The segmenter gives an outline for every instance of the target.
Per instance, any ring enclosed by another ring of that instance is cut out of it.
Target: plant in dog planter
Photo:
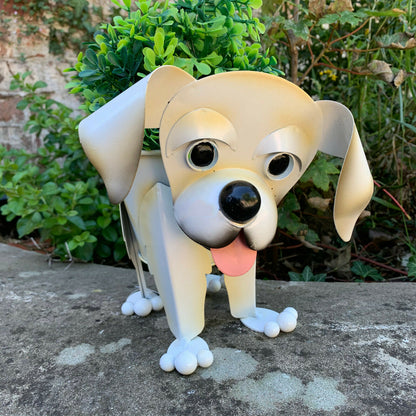
[[[174,65],[184,70],[197,79],[215,73],[231,70],[253,70],[280,75],[284,74],[276,67],[277,60],[267,52],[262,52],[259,40],[266,27],[253,14],[253,10],[261,6],[261,0],[188,0],[162,1],[140,0],[136,2],[137,10],[133,11],[130,0],[123,0],[126,17],[116,16],[113,24],[104,23],[95,35],[94,42],[89,43],[85,53],[79,53],[77,65],[67,70],[77,72],[68,86],[71,93],[81,93],[85,101],[83,108],[88,112],[93,112],[107,102],[162,65]],[[149,134],[144,143],[144,150],[159,149],[156,136]],[[118,1],[112,0],[116,4],[120,5]]]
[[[238,71],[218,73],[198,80],[182,69],[167,65],[156,69],[81,122],[79,129],[80,140],[87,155],[103,178],[111,201],[121,204],[123,228],[128,250],[141,276],[139,254],[148,264],[163,302],[169,326],[175,339],[160,360],[160,367],[166,371],[176,370],[183,374],[191,374],[198,366],[207,367],[213,362],[213,357],[206,342],[199,336],[204,326],[204,303],[207,287],[206,277],[214,263],[223,274],[232,315],[249,328],[273,337],[281,331],[291,332],[296,326],[297,312],[291,307],[280,313],[256,306],[255,291],[256,252],[267,246],[274,236],[278,217],[277,205],[303,174],[318,150],[344,159],[334,205],[334,218],[336,229],[343,240],[349,240],[356,221],[372,196],[373,182],[352,115],[343,105],[332,101],[315,101],[295,85],[275,75],[252,71]],[[160,156],[154,163],[141,156],[145,129],[159,128]],[[141,296],[150,298],[146,303],[154,303],[156,309],[162,306],[158,298],[143,286]]]

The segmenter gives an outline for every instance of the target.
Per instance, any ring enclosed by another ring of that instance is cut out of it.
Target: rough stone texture
[[[49,267],[44,256],[0,244],[0,326],[0,412],[1,416],[16,415],[169,415],[317,415],[396,415],[405,416],[416,415],[416,332],[415,311],[416,285],[409,283],[386,284],[290,283],[258,280],[258,305],[280,311],[291,304],[299,311],[298,327],[293,333],[280,335],[274,340],[250,331],[229,315],[225,289],[206,299],[206,327],[202,335],[213,351],[215,359],[213,366],[187,377],[175,373],[163,373],[158,366],[158,360],[173,339],[162,311],[145,318],[121,316],[120,305],[135,286],[135,271],[88,264],[74,264],[68,268],[65,264],[54,263]]]
[[[74,109],[78,108],[79,104],[75,96],[70,96],[64,86],[69,80],[70,75],[62,73],[63,69],[70,67],[76,62],[77,52],[68,50],[61,56],[56,56],[49,53],[48,43],[49,31],[48,27],[38,21],[33,17],[23,15],[13,9],[13,1],[0,0],[0,21],[1,25],[0,33],[0,145],[17,148],[25,148],[31,151],[35,150],[40,144],[36,137],[23,131],[23,127],[29,116],[28,109],[23,112],[15,108],[16,104],[21,98],[21,93],[9,90],[13,74],[31,71],[32,75],[26,81],[33,83],[39,80],[47,82],[48,87],[37,90],[49,97],[59,101]],[[40,26],[37,34],[25,35],[23,21]],[[109,6],[113,3],[109,0],[89,0],[90,5],[102,6],[105,12],[109,10]]]

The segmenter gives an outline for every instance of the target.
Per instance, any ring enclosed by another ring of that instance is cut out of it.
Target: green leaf
[[[305,240],[313,244],[318,243],[320,239],[319,236],[314,230],[308,229],[305,238]]]
[[[193,55],[186,44],[182,42],[179,42],[178,47],[184,52],[189,56],[187,57],[193,57]]]
[[[107,217],[101,216],[97,218],[97,222],[98,226],[104,229],[105,228],[109,226],[111,222],[111,218],[109,217]]]
[[[253,9],[257,9],[261,7],[263,3],[262,0],[249,0],[249,6],[253,8]]]
[[[372,196],[371,200],[387,208],[398,211],[401,211],[401,209],[396,205],[390,202],[376,196]]]
[[[79,72],[78,76],[82,78],[90,77],[97,74],[97,70],[89,69],[87,70],[86,70]]]
[[[55,194],[59,193],[59,189],[56,183],[52,182],[49,182],[44,185],[43,184],[42,190],[43,194],[48,196],[51,195],[57,195]]]
[[[82,243],[82,245],[80,245],[73,250],[73,256],[77,258],[87,262],[93,260],[94,250],[94,244],[88,243]]]
[[[409,258],[407,267],[408,269],[408,277],[415,281],[416,277],[416,255],[414,255]]]
[[[69,223],[70,222],[79,228],[79,229],[83,230],[87,229],[86,228],[85,224],[82,218],[78,216],[69,216],[68,219]]]
[[[328,191],[331,180],[331,175],[340,173],[335,164],[323,157],[320,157],[313,162],[301,178],[301,182],[313,181],[312,182],[315,186],[324,191]]]
[[[108,245],[100,243],[97,247],[97,253],[100,257],[105,258],[107,258],[111,256],[111,249]]]
[[[21,217],[17,222],[16,226],[19,237],[20,238],[31,233],[33,231],[38,227],[40,223],[38,222],[34,222],[33,223],[32,218],[26,217]]]
[[[385,10],[365,10],[365,12],[368,16],[379,17],[398,17],[406,14],[406,11],[402,10],[395,8],[397,9]]]
[[[392,121],[396,122],[401,124],[410,130],[414,133],[416,134],[416,127],[410,124],[405,122],[401,122],[400,120],[395,120],[393,119]]]
[[[294,235],[297,235],[300,231],[304,231],[308,229],[307,225],[301,223],[300,218],[292,211],[296,211],[300,209],[300,206],[294,194],[290,192],[286,197],[282,205],[279,210],[278,221],[278,226],[287,230]]]
[[[351,267],[351,271],[356,275],[364,279],[366,278],[370,278],[373,280],[377,281],[381,281],[385,280],[383,278],[377,270],[369,265],[364,263],[360,261],[354,261]]]
[[[116,244],[113,253],[113,257],[116,262],[118,262],[122,260],[127,254],[126,252],[126,248],[123,240],[120,239]]]
[[[211,73],[211,69],[210,66],[204,63],[199,62],[195,62],[195,65],[198,71],[203,75],[208,75]]]
[[[42,88],[47,87],[47,84],[45,82],[41,81],[37,81],[33,86],[34,89]]]
[[[145,58],[153,67],[155,65],[155,61],[156,57],[155,52],[151,49],[147,47],[148,48],[143,49],[143,54]]]
[[[78,201],[79,204],[84,205],[89,205],[94,203],[94,200],[90,197],[86,197],[81,199]]]
[[[108,227],[104,229],[102,233],[103,236],[107,241],[114,242],[117,240],[118,236],[118,234],[116,230],[112,227]]]
[[[340,15],[338,14],[327,14],[318,21],[318,25],[328,24],[330,25],[336,23],[337,23],[340,18]]]
[[[326,274],[314,274],[309,266],[306,266],[302,272],[303,273],[289,272],[288,273],[291,281],[316,282],[324,282],[326,278]]]
[[[96,66],[98,63],[98,59],[95,52],[91,49],[87,49],[85,53],[84,59],[85,61],[93,66]]]
[[[128,11],[127,10],[129,9],[124,5],[120,4],[119,1],[115,0],[111,0],[111,2],[121,9]]]
[[[154,53],[159,56],[162,56],[164,52],[164,44],[165,34],[163,29],[159,27],[159,29],[158,27],[154,36]]]
[[[20,101],[16,104],[16,109],[24,111],[22,110],[26,109],[29,103],[28,102],[26,99],[24,99]]]
[[[304,40],[308,40],[309,36],[309,31],[308,24],[304,21],[295,22],[291,20],[287,20],[284,25],[286,29],[294,31],[293,32],[293,34],[297,37],[301,38]]]
[[[121,66],[120,61],[116,54],[112,51],[109,51],[106,56],[107,58],[110,63],[111,64],[117,67],[119,67]]]

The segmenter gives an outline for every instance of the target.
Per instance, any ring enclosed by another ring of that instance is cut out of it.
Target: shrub
[[[82,94],[84,101],[82,108],[87,112],[94,111],[158,67],[164,65],[174,65],[186,71],[197,78],[229,70],[252,70],[272,73],[278,75],[283,73],[276,68],[276,59],[260,49],[260,34],[264,32],[264,25],[253,14],[253,9],[260,7],[262,0],[178,0],[173,2],[142,0],[135,2],[137,10],[133,11],[130,0],[125,0],[121,3],[111,0],[125,10],[126,17],[116,16],[113,24],[103,24],[94,37],[94,42],[88,44],[85,53],[79,53],[77,65],[67,70],[77,72],[69,84],[70,92]],[[147,132],[144,144],[144,150],[158,148],[157,132]]]
[[[280,66],[290,75],[290,79],[318,99],[333,99],[341,102],[352,110],[375,177],[382,185],[377,190],[375,200],[390,215],[396,215],[401,209],[381,190],[385,186],[391,187],[396,198],[411,216],[416,215],[412,201],[416,198],[414,183],[416,167],[416,148],[414,143],[416,119],[416,89],[414,85],[416,69],[416,18],[414,1],[384,0],[375,2],[364,0],[357,3],[346,0],[333,1],[328,7],[326,0],[297,0],[291,6],[280,0],[265,0],[264,12],[273,11],[273,15],[265,16],[266,30],[263,41],[273,55],[277,57]]]
[[[27,94],[18,104],[19,109],[29,108],[31,115],[25,127],[30,133],[34,133],[43,138],[43,144],[34,155],[22,150],[8,150],[0,146],[0,194],[7,195],[7,203],[1,207],[2,214],[10,221],[17,217],[17,229],[19,238],[38,230],[43,240],[50,240],[51,245],[55,247],[55,253],[62,258],[73,256],[86,261],[95,260],[101,261],[110,258],[112,262],[119,262],[126,254],[123,241],[119,232],[119,216],[117,208],[109,203],[104,187],[94,168],[89,164],[80,145],[77,133],[77,126],[82,117],[73,115],[71,109],[56,101],[47,98],[37,92],[39,88],[46,87],[45,83],[39,81],[32,85],[24,81],[29,74],[15,75],[11,89],[20,89]]]
[[[296,0],[292,2],[277,0],[265,0],[263,10],[266,29],[262,42],[278,60],[279,67],[285,71],[291,80],[299,85],[316,99],[333,99],[341,102],[352,110],[376,183],[376,189],[371,206],[371,215],[358,230],[362,244],[371,247],[377,253],[379,264],[385,264],[387,257],[394,266],[397,258],[406,259],[406,251],[415,252],[415,207],[416,189],[415,185],[416,159],[415,135],[416,131],[416,90],[414,85],[416,69],[416,25],[415,2],[398,0],[364,1],[337,0],[329,2],[324,0]],[[284,203],[284,221],[288,220],[286,228],[299,237],[306,228],[305,222],[314,230],[319,230],[318,234],[308,233],[313,237],[331,242],[332,246],[342,247],[329,226],[330,213],[311,210],[310,203],[333,201],[333,185],[327,186],[332,180],[337,167],[331,159],[325,160],[319,157],[311,166],[299,185],[289,197],[292,204]],[[391,242],[385,248],[381,240],[372,238],[369,228],[383,229],[385,240]],[[362,268],[355,266],[351,270],[365,278],[373,277],[364,273]],[[409,275],[414,276],[414,255],[408,265]],[[360,242],[356,237],[354,244],[356,251],[361,251]],[[313,259],[319,258],[319,253],[314,253]],[[309,217],[307,221],[302,218],[305,214]],[[400,262],[396,270],[402,267]]]

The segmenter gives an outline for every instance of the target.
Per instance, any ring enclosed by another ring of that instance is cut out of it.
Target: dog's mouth
[[[247,243],[243,230],[241,230],[235,239],[231,243],[224,247],[220,248],[211,248],[210,250],[214,261],[219,270],[226,275],[231,276],[240,276],[248,272],[256,262],[257,251],[250,248]]]

